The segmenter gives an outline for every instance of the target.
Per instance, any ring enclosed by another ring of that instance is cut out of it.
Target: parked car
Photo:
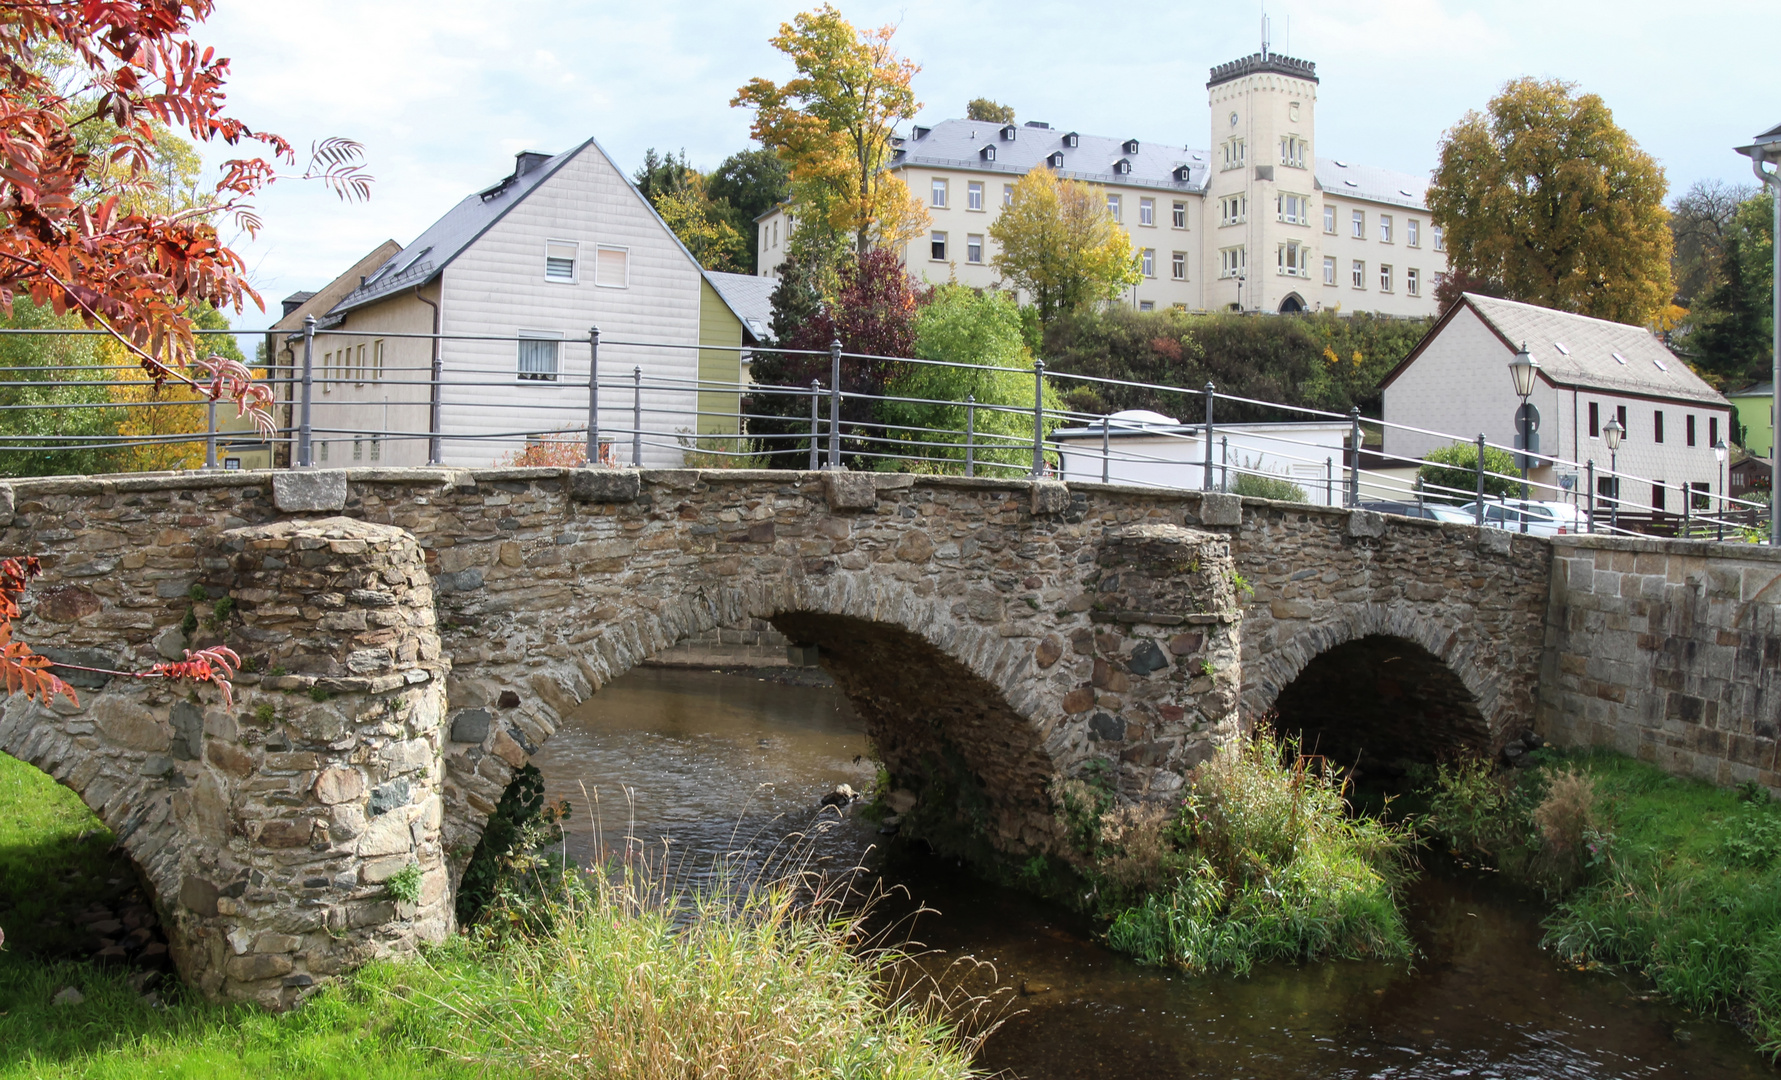
[[[1371,511],[1432,520],[1468,524],[1474,523],[1474,517],[1448,504],[1389,501],[1374,501],[1359,503],[1359,508]]]
[[[1489,527],[1522,532],[1522,522],[1525,517],[1528,534],[1549,536],[1585,532],[1576,505],[1567,502],[1517,501],[1511,502],[1485,502],[1484,523]],[[1467,521],[1476,521],[1476,502],[1458,508]]]

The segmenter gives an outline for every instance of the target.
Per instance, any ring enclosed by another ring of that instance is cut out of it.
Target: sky
[[[284,178],[259,197],[260,233],[231,237],[269,311],[248,308],[234,319],[241,329],[264,328],[289,292],[320,287],[386,238],[406,244],[459,200],[507,175],[519,150],[561,151],[593,135],[628,173],[649,149],[682,150],[702,169],[749,145],[749,112],[728,105],[737,88],[757,74],[782,82],[792,67],[768,42],[779,26],[816,0],[650,0],[649,4],[551,0],[221,0],[195,37],[232,60],[228,110],[254,127],[280,133],[305,153],[312,141],[338,135],[363,143],[375,183],[368,203],[346,204],[318,183]],[[1343,0],[1268,0],[1273,50],[1314,61],[1319,77],[1317,153],[1418,174],[1433,169],[1442,132],[1519,75],[1564,79],[1605,98],[1618,123],[1665,167],[1672,196],[1703,178],[1752,183],[1747,161],[1731,150],[1781,120],[1772,56],[1781,35],[1781,4],[1773,0],[1701,0],[1685,6],[1648,0]],[[923,123],[963,115],[965,102],[980,95],[1014,106],[1018,118],[1099,134],[1209,147],[1208,68],[1258,50],[1264,5],[1257,0],[1067,3],[1050,0],[844,0],[836,6],[858,27],[895,24],[898,48],[922,66],[914,84]],[[208,154],[216,162],[237,153],[218,146]]]

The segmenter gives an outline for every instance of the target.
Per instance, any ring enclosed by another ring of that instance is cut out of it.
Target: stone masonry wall
[[[1780,795],[1781,672],[1781,552],[1767,547],[1581,536],[1557,538],[1539,709],[1539,727],[1548,738],[1571,745],[1604,745],[1655,764],[1674,774],[1696,776],[1725,786],[1754,780]]]

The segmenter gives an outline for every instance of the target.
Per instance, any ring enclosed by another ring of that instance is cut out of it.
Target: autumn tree
[[[1015,122],[1015,109],[1011,106],[1003,105],[987,98],[978,97],[967,103],[966,116],[968,120],[991,122],[1001,124],[1009,124]]]
[[[730,155],[706,179],[708,194],[713,203],[725,208],[731,222],[747,243],[739,266],[740,272],[752,274],[757,271],[760,243],[758,217],[785,201],[790,193],[789,175],[785,164],[773,150],[764,148],[755,148]]]
[[[255,130],[223,111],[229,62],[192,39],[192,27],[211,13],[212,0],[135,0],[74,4],[51,0],[15,0],[0,23],[0,229],[0,306],[9,309],[19,297],[109,332],[151,378],[201,386],[213,397],[228,397],[270,432],[269,394],[242,365],[210,353],[197,340],[190,311],[197,305],[234,309],[259,298],[246,283],[244,262],[219,236],[219,218],[250,234],[260,225],[251,198],[279,177],[275,161],[295,162],[293,147],[279,136]],[[143,197],[157,184],[161,137],[174,130],[198,142],[258,148],[272,160],[249,154],[223,162],[219,178],[176,208]],[[357,145],[341,139],[313,145],[307,176],[322,178],[347,198],[368,193]]]
[[[992,262],[1001,278],[1032,297],[1043,323],[1048,323],[1061,313],[1080,310],[1098,301],[1109,300],[1141,279],[1131,239],[1109,212],[1104,191],[1097,186],[1058,177],[1046,167],[1036,167],[1015,185],[1011,201],[988,231],[1000,249]]]
[[[125,472],[194,469],[204,465],[206,457],[205,437],[210,421],[206,391],[177,382],[157,382],[143,375],[132,379],[124,372],[112,372],[109,379],[120,384],[110,387],[110,399],[121,407],[115,410],[117,440],[131,445],[117,448],[114,469]],[[202,339],[204,349],[245,366],[245,358],[232,334],[207,333]],[[100,341],[97,352],[103,365],[114,368],[128,366],[130,356],[113,340]],[[199,329],[213,332],[228,329],[228,320],[213,308],[203,308],[192,315]],[[219,410],[217,430],[227,433],[230,417]],[[266,377],[263,367],[250,372],[256,380]],[[178,436],[198,436],[188,441],[180,441]]]
[[[875,245],[897,247],[926,228],[929,220],[925,207],[910,194],[901,178],[887,170],[896,124],[913,118],[920,107],[909,85],[919,66],[898,55],[892,43],[894,25],[859,32],[830,4],[783,24],[771,43],[792,61],[798,77],[781,84],[757,76],[739,90],[730,104],[755,110],[751,135],[785,161],[800,223],[821,221],[851,238],[855,252],[862,255]]]
[[[1755,187],[1729,184],[1717,179],[1698,181],[1671,203],[1670,225],[1673,241],[1672,278],[1678,303],[1689,308],[1706,295],[1717,281],[1736,215],[1740,207],[1757,193]]]
[[[1663,169],[1619,127],[1600,96],[1576,93],[1573,84],[1524,78],[1509,82],[1489,104],[1487,114],[1471,112],[1444,135],[1428,203],[1432,220],[1444,229],[1451,271],[1487,281],[1499,296],[1624,323],[1645,324],[1654,321],[1671,298],[1670,262],[1671,246]]]

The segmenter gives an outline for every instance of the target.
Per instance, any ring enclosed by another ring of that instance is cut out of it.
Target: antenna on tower
[[[1262,17],[1262,32],[1261,55],[1262,59],[1267,60],[1269,53],[1270,21],[1264,10]]]

